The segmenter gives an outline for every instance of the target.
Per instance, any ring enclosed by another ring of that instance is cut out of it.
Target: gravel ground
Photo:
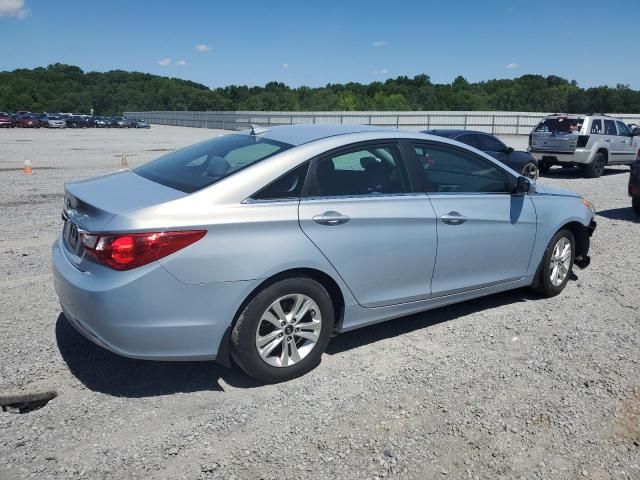
[[[591,199],[600,212],[592,245],[592,264],[556,298],[542,300],[520,289],[354,331],[333,339],[320,367],[304,377],[284,384],[264,386],[257,384],[236,369],[228,370],[213,363],[153,363],[120,358],[82,339],[61,316],[50,275],[50,245],[59,230],[63,182],[117,169],[121,152],[128,152],[132,166],[168,150],[220,133],[208,130],[154,126],[151,130],[3,130],[0,137],[0,392],[56,389],[59,396],[40,409],[24,414],[0,413],[0,478],[168,478],[209,479],[334,478],[640,479],[640,264],[640,220],[633,215],[626,192],[628,167],[611,168],[603,178],[587,180],[570,170],[554,170],[540,182],[573,189]],[[36,175],[26,177],[20,172],[24,159],[31,159]]]

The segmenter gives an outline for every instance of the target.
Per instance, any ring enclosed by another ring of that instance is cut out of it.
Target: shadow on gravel
[[[582,169],[579,167],[562,168],[556,167],[552,167],[549,172],[541,176],[541,178],[546,178],[544,177],[559,179],[582,179],[584,176]],[[602,176],[608,176],[627,173],[630,171],[628,166],[622,166],[619,168],[606,168]]]
[[[386,339],[391,338],[453,320],[459,317],[475,313],[484,310],[518,302],[539,299],[536,295],[523,288],[463,302],[380,323],[363,328],[343,333],[331,340],[326,352],[331,355],[377,342]]]
[[[228,384],[237,388],[249,388],[260,386],[237,367],[228,369],[212,361],[192,362],[163,362],[136,360],[117,355],[93,343],[82,336],[67,320],[61,312],[57,319],[55,329],[57,344],[62,357],[72,374],[90,390],[112,395],[137,398],[171,394],[180,392],[211,391],[224,391],[218,380],[223,379]]]
[[[615,220],[620,220],[629,221],[635,223],[640,223],[640,216],[636,214],[631,206],[625,207],[605,210],[597,212],[597,215],[610,219]]]

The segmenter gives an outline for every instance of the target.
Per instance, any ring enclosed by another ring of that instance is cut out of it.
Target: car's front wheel
[[[529,162],[523,167],[522,171],[522,175],[532,180],[537,180],[538,176],[538,168],[535,163],[531,162]]]
[[[231,353],[235,361],[246,373],[260,381],[270,383],[282,382],[301,376],[317,366],[329,341],[334,324],[334,311],[331,299],[326,289],[317,281],[304,277],[284,279],[271,284],[255,295],[242,311],[232,331],[231,338]]]
[[[562,292],[571,277],[572,273],[575,255],[575,242],[573,234],[567,229],[562,229],[556,233],[549,243],[547,247],[535,278],[533,287],[537,292],[546,297],[552,297],[557,295]]]

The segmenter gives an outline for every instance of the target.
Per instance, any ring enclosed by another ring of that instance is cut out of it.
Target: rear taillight
[[[197,230],[193,231],[156,232],[121,234],[109,234],[99,235],[82,233],[81,240],[86,252],[99,262],[110,268],[121,271],[134,269],[160,259],[178,251],[196,242],[205,236],[206,230]]]
[[[580,148],[586,147],[590,137],[589,135],[579,135],[577,142],[577,147]]]

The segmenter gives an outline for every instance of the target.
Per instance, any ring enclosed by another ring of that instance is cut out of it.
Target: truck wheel
[[[606,163],[606,159],[604,153],[598,152],[594,157],[590,164],[585,165],[584,170],[585,176],[588,178],[597,178],[602,176],[604,172]]]
[[[548,161],[542,160],[538,162],[538,168],[540,176],[541,175],[546,175],[549,171],[551,167],[550,163]]]

